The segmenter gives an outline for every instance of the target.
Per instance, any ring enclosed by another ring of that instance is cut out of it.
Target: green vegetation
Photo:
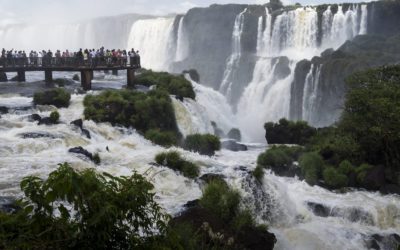
[[[266,131],[266,138],[269,144],[293,144],[304,145],[308,142],[311,137],[315,135],[316,129],[309,126],[306,122],[300,121],[295,122],[286,120],[287,119],[282,119],[277,123],[265,123],[264,127]]]
[[[155,159],[158,164],[166,166],[172,169],[180,172],[186,177],[191,178],[195,178],[199,176],[199,167],[195,164],[186,160],[183,159],[179,153],[175,151],[170,151],[172,152],[166,152],[156,155]]]
[[[164,147],[170,147],[178,144],[178,138],[177,134],[170,131],[166,131],[164,132],[157,129],[149,129],[145,134],[145,138],[149,140],[158,145],[160,145]]]
[[[329,187],[334,188],[339,188],[344,187],[348,185],[348,177],[344,174],[339,173],[335,168],[331,167],[328,167],[324,169],[323,174],[323,178],[325,182]]]
[[[217,136],[209,134],[193,134],[195,135],[191,135],[187,136],[184,142],[184,149],[191,151],[198,152],[199,154],[211,156],[215,154],[215,150],[216,151],[220,150],[221,146],[220,140]]]
[[[175,96],[179,99],[188,98],[195,99],[195,93],[191,84],[188,80],[185,79],[183,75],[172,75],[168,73],[164,72],[154,72],[150,70],[145,70],[135,78],[135,84],[143,85],[149,87],[155,85],[158,89],[166,91],[170,94]]]
[[[324,164],[324,162],[322,158],[318,153],[314,152],[310,152],[302,155],[299,160],[299,164],[306,182],[311,185],[315,185],[321,177],[322,173],[322,168]]]
[[[53,111],[52,113],[51,111],[50,118],[51,122],[55,124],[58,123],[60,117],[60,113],[59,115],[58,111]]]
[[[68,107],[70,102],[71,96],[65,89],[61,88],[56,88],[54,89],[49,90],[42,92],[38,92],[34,94],[33,103],[36,105],[53,105],[57,107],[57,108]]]
[[[86,119],[90,119],[96,122],[109,122],[114,125],[122,125],[126,127],[133,127],[142,133],[147,134],[147,138],[152,140],[153,142],[168,146],[177,142],[177,138],[181,136],[178,130],[174,111],[171,100],[168,94],[164,91],[157,90],[144,93],[128,90],[107,90],[98,95],[89,95],[85,97],[84,102],[85,109],[84,112]]]
[[[154,240],[156,231],[164,233],[167,227],[166,222],[168,218],[162,213],[160,208],[154,200],[154,195],[151,191],[154,187],[141,176],[135,173],[129,177],[116,177],[106,174],[98,174],[91,170],[85,170],[79,173],[66,164],[61,164],[57,170],[50,174],[48,180],[43,180],[37,177],[26,177],[21,183],[21,188],[25,195],[24,199],[18,202],[19,210],[11,214],[0,213],[0,249],[7,249],[145,249],[150,242]]]
[[[270,143],[290,143],[305,144],[304,153],[300,158],[299,163],[304,178],[309,184],[314,185],[323,179],[326,185],[331,188],[340,188],[348,186],[352,186],[376,190],[385,190],[386,185],[400,186],[399,176],[400,170],[400,97],[400,66],[384,66],[376,69],[372,69],[354,74],[346,80],[349,88],[346,98],[343,114],[341,118],[335,126],[316,130],[303,123],[289,122],[283,119],[278,124],[268,123],[265,126],[267,133],[267,138]],[[258,167],[263,167],[279,169],[292,163],[289,154],[278,148],[274,148],[259,156]],[[261,172],[257,168],[254,174],[259,177]]]

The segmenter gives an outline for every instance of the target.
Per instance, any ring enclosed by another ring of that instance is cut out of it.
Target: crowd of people
[[[132,49],[128,51],[119,49],[107,50],[103,47],[99,49],[80,49],[79,51],[73,52],[66,50],[62,52],[58,50],[54,52],[50,50],[34,51],[33,50],[28,53],[22,50],[6,50],[3,48],[1,52],[0,66],[4,67],[21,66],[34,66],[38,67],[59,66],[59,67],[66,66],[87,66],[91,67],[108,66],[140,67],[140,58],[139,51]]]

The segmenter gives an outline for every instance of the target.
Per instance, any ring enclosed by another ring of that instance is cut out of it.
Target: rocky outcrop
[[[221,144],[222,148],[232,151],[236,152],[241,151],[247,151],[248,149],[246,145],[242,144],[239,143],[234,140],[224,140],[226,141],[222,141]]]
[[[83,128],[83,121],[82,119],[79,119],[72,121],[71,124],[77,127],[81,130],[81,132],[86,138],[91,139],[91,135],[89,131],[88,130]]]

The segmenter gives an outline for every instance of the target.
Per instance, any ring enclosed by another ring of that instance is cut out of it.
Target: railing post
[[[117,76],[118,76],[118,70],[117,69],[113,69],[112,71],[112,75]]]
[[[128,68],[127,71],[127,84],[128,88],[133,88],[135,84],[135,70],[131,68]]]
[[[26,80],[25,71],[23,70],[18,70],[17,73],[18,74],[17,79],[18,77],[18,82],[25,82]]]
[[[53,82],[53,78],[52,71],[50,70],[45,70],[45,82],[47,83],[51,83]]]
[[[82,87],[85,91],[90,90],[91,90],[92,72],[94,71],[90,70],[82,70],[81,73],[81,85]]]

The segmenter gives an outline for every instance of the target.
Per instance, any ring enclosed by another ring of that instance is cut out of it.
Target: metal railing
[[[69,68],[90,67],[88,68],[107,67],[111,68],[116,67],[129,67],[140,68],[140,56],[126,57],[119,57],[105,56],[90,58],[86,59],[77,57],[50,57],[47,56],[43,57],[8,58],[0,57],[0,67],[6,68],[25,67],[50,68]]]

